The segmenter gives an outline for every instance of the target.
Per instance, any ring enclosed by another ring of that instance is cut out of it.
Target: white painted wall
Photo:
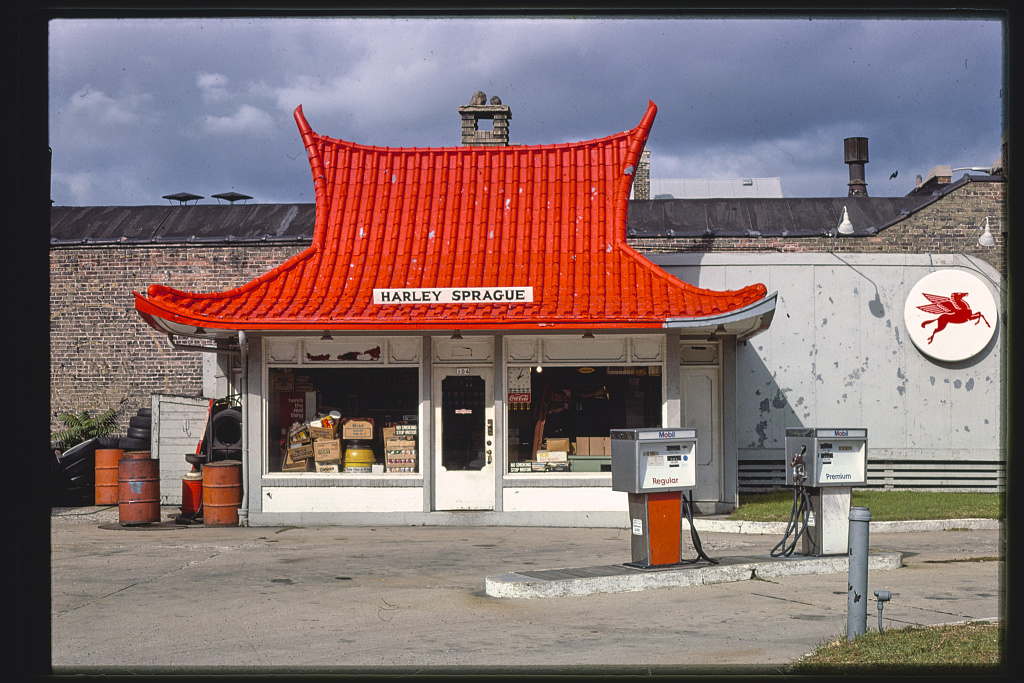
[[[1005,310],[997,272],[983,262],[962,255],[832,254],[649,254],[649,258],[686,283],[716,289],[736,289],[759,281],[780,295],[771,328],[737,348],[736,371],[737,450],[739,459],[782,459],[786,427],[867,427],[871,458],[1002,460],[1003,407],[1000,400],[1003,321],[998,322],[992,343],[977,357],[960,363],[938,363],[921,354],[909,339],[902,319],[906,295],[918,279],[937,269],[966,269],[985,281],[1001,310]]]

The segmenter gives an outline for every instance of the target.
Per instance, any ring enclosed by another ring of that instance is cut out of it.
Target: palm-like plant
[[[84,410],[78,415],[67,413],[59,415],[57,419],[67,428],[51,434],[51,440],[57,443],[62,451],[96,437],[104,436],[113,432],[117,429],[117,409],[111,408],[94,418],[89,415],[88,411]]]

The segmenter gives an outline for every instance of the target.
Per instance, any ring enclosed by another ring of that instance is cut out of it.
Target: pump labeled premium
[[[803,536],[802,552],[807,555],[843,555],[848,553],[849,527],[852,487],[866,485],[867,428],[799,428],[787,429],[785,444],[787,465],[786,472],[787,485],[794,487],[793,512],[783,542],[776,546],[776,551],[785,545],[788,537],[793,534],[792,543],[780,554],[789,555],[795,547],[797,538]]]

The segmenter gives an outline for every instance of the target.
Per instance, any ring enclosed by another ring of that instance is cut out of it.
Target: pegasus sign
[[[919,280],[910,291],[905,305],[904,318],[908,334],[915,345],[923,354],[940,361],[962,361],[975,356],[987,346],[995,331],[993,325],[998,315],[995,301],[987,285],[978,277],[965,271],[955,270],[940,270],[932,273]]]

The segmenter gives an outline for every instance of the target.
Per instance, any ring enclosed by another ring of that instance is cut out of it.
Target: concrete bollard
[[[870,512],[868,508],[855,506],[850,508],[849,521],[848,615],[847,620],[847,640],[851,641],[857,636],[866,633],[867,609],[867,592],[868,558]]]

